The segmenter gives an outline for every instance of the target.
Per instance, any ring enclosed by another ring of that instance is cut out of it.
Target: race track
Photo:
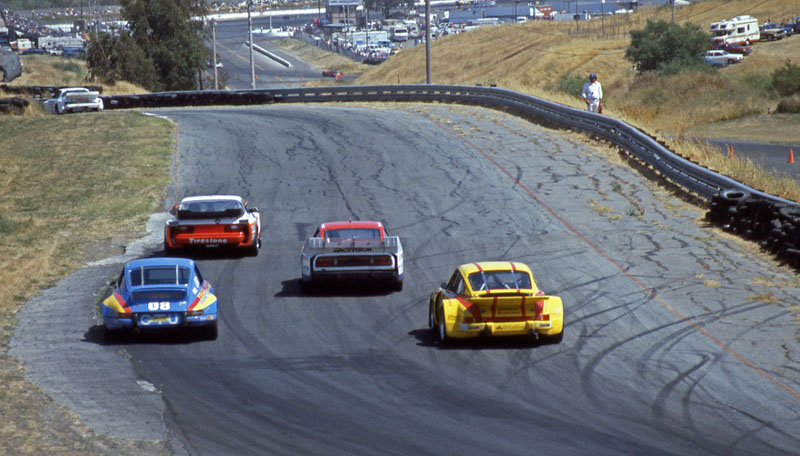
[[[334,105],[168,110],[157,111],[180,125],[174,183],[164,207],[189,194],[239,193],[262,211],[263,245],[258,257],[201,256],[201,270],[217,289],[221,314],[219,339],[206,341],[153,337],[127,338],[101,347],[107,352],[124,349],[139,379],[157,387],[165,404],[164,418],[177,453],[204,455],[547,454],[795,455],[800,445],[800,374],[797,349],[798,283],[795,275],[702,223],[702,212],[684,204],[622,163],[574,140],[506,115],[476,108],[424,105],[370,110],[360,105]],[[441,348],[427,329],[428,297],[460,263],[498,258],[530,264],[541,289],[564,299],[566,334],[560,345],[543,345],[525,340],[477,342]],[[339,287],[306,295],[300,287],[299,248],[318,223],[349,218],[382,220],[404,243],[406,274],[402,293],[366,286]]]

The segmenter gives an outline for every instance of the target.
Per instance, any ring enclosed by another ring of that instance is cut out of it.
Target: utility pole
[[[251,89],[256,89],[255,78],[255,72],[253,52],[253,46],[254,46],[252,34],[252,23],[251,12],[252,0],[247,0],[248,24],[248,33],[249,53],[250,69],[251,85]]]
[[[674,24],[674,6],[675,0],[670,0],[671,8],[671,23]]]
[[[430,29],[430,0],[425,0],[425,21],[426,29],[425,33],[426,49],[426,82],[429,86],[432,82],[431,71],[431,57],[430,42],[431,38]]]
[[[213,52],[214,79],[214,89],[219,91],[218,80],[217,56],[216,49],[216,42],[215,33],[216,21],[212,18],[211,20]]]

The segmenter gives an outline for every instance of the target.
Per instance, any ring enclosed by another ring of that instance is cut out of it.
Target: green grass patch
[[[0,328],[13,328],[16,324],[16,315],[22,305],[42,288],[72,272],[90,257],[104,258],[120,252],[106,252],[96,246],[113,239],[118,246],[139,236],[150,214],[158,210],[170,180],[169,168],[174,150],[175,127],[171,122],[133,112],[120,111],[59,116],[45,115],[4,116],[0,124],[0,190],[6,197],[0,200],[0,295]],[[46,397],[22,378],[23,370],[7,353],[12,330],[3,330],[0,334],[0,383],[4,385],[5,394],[0,402],[0,414],[9,418],[0,424],[0,453],[27,454],[106,454],[98,449],[110,445],[107,438],[95,435],[64,412],[59,412]],[[123,445],[117,454],[132,454]],[[34,423],[48,423],[40,427]]]

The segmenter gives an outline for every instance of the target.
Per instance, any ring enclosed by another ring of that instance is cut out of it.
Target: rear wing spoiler
[[[95,92],[67,92],[64,96],[67,101],[80,102],[92,102],[99,98],[99,92],[93,91]]]
[[[483,306],[520,306],[524,303],[526,305],[532,305],[548,314],[552,308],[560,308],[563,306],[561,298],[557,296],[547,295],[533,296],[526,293],[505,293],[501,291],[493,293],[491,291],[487,293],[485,292],[478,297],[468,298],[469,303],[479,308]]]
[[[402,246],[398,236],[385,236],[383,240],[377,239],[336,239],[316,237],[308,238],[303,250],[308,254],[325,253],[393,253],[397,254],[402,252]]]

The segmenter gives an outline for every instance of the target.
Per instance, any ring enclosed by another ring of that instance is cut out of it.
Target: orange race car
[[[246,249],[251,255],[256,255],[261,245],[261,224],[260,213],[256,207],[249,207],[246,201],[239,196],[227,195],[216,195],[214,196],[194,196],[185,198],[169,211],[174,217],[166,223],[164,237],[164,251],[168,254],[180,249],[193,248],[237,248]]]

